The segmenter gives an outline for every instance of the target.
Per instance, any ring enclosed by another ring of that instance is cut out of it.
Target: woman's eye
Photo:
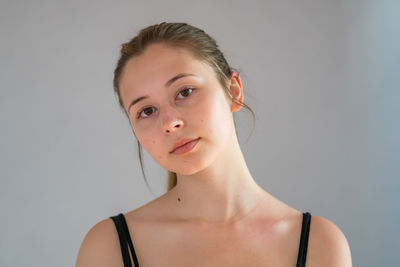
[[[184,93],[185,98],[191,94],[191,93],[194,89],[195,88],[191,88],[187,87],[189,88],[185,88],[178,93],[178,95],[182,93],[183,92],[189,92],[187,91],[191,90],[190,93]]]
[[[149,115],[148,112],[145,111],[149,111],[147,110],[154,108],[152,107],[147,107],[143,109],[137,113],[137,117],[138,119],[141,118],[145,118]],[[143,113],[146,114],[146,117],[139,116]]]
[[[152,113],[153,112],[148,113],[150,112],[148,111],[153,109],[153,107],[147,107],[145,108],[144,108],[137,113],[137,119],[145,118],[149,117]],[[194,88],[193,88],[187,87],[189,88],[184,88],[183,90],[179,91],[178,95],[182,93],[183,93],[184,98],[187,98],[193,92]],[[142,113],[146,115],[147,116],[141,116]]]

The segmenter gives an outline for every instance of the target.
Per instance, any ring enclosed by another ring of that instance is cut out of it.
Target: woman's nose
[[[175,122],[166,127],[165,128],[165,133],[170,133],[176,131],[177,129],[182,127],[182,123],[180,121],[176,121],[178,122]]]
[[[165,111],[165,109],[164,108],[163,121],[163,128],[165,133],[170,133],[175,131],[183,127],[183,120],[179,118],[178,114],[170,109],[171,110]]]

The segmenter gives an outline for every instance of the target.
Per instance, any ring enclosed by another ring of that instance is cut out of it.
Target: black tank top
[[[114,222],[118,233],[124,266],[127,267],[132,267],[130,255],[128,250],[130,250],[133,258],[134,266],[138,267],[139,265],[135,251],[133,245],[129,232],[128,227],[124,216],[121,212],[119,215],[110,217]],[[310,229],[311,215],[308,211],[303,214],[302,226],[300,238],[300,242],[297,261],[296,267],[305,267],[308,243],[309,233]]]

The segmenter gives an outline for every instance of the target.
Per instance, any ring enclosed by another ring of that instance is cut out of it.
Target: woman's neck
[[[248,169],[236,138],[236,143],[232,145],[228,151],[224,151],[224,155],[219,155],[215,161],[205,169],[198,172],[192,175],[178,175],[177,185],[168,193],[171,197],[170,202],[178,219],[218,223],[224,224],[234,222],[241,219],[253,210],[260,201],[266,197],[267,192],[257,185],[250,173]]]

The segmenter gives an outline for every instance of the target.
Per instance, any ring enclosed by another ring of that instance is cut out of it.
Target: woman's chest
[[[170,267],[168,266],[203,267],[242,267],[246,266],[259,267],[271,266],[275,267],[280,266],[296,267],[297,251],[290,248],[281,249],[271,248],[267,246],[262,246],[255,248],[249,245],[236,246],[235,244],[224,244],[215,249],[215,246],[206,245],[202,246],[198,245],[196,249],[182,248],[175,248],[153,249],[151,254],[141,254],[139,261],[142,267],[161,266]],[[228,251],[225,247],[231,247]]]
[[[279,225],[275,224],[263,227],[259,225],[250,225],[246,228],[236,229],[238,228],[198,227],[184,227],[184,226],[160,229],[156,227],[147,235],[148,239],[144,239],[139,235],[136,240],[136,251],[139,261],[141,267],[163,266],[188,266],[192,267],[203,266],[215,267],[228,266],[232,267],[247,266],[257,267],[260,266],[295,266],[297,258],[299,239],[293,226],[287,225]]]

